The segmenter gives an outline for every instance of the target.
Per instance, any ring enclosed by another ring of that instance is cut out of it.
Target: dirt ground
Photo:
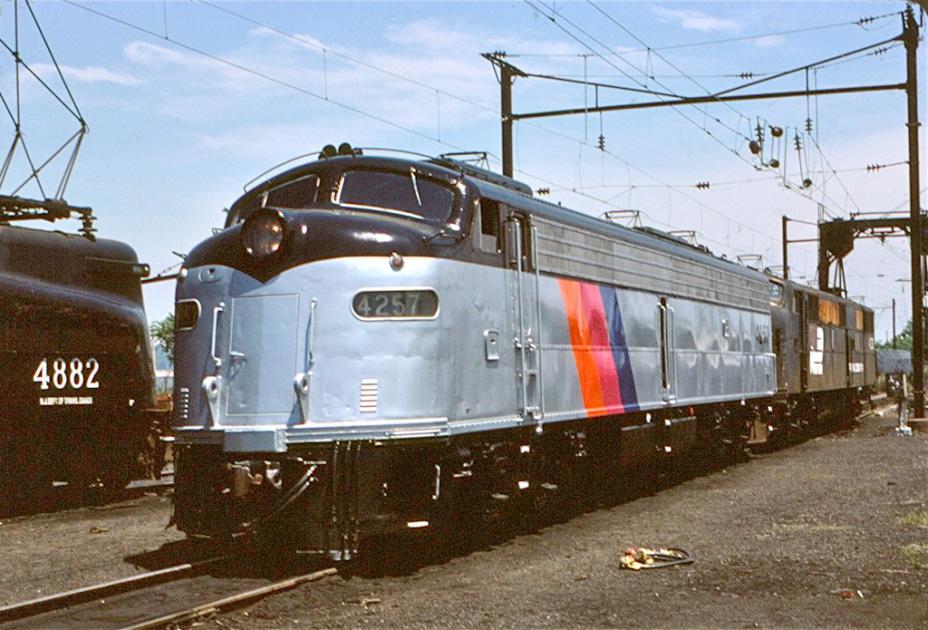
[[[905,438],[893,436],[888,418],[868,418],[852,430],[823,437],[609,508],[589,512],[530,534],[517,536],[487,548],[391,575],[388,563],[382,567],[386,575],[313,584],[214,621],[218,625],[253,628],[386,626],[391,627],[473,626],[567,627],[928,627],[928,436]],[[628,545],[682,547],[697,555],[695,564],[640,572],[619,569],[619,558]],[[396,563],[428,553],[413,546],[395,552]]]
[[[864,419],[856,428],[816,439],[616,505],[578,514],[567,520],[466,551],[438,552],[428,538],[400,539],[352,577],[327,579],[208,621],[206,627],[272,628],[298,626],[331,627],[535,626],[768,627],[928,627],[928,436],[895,437],[889,416]],[[171,511],[168,497],[145,496],[102,509],[91,508],[13,519],[0,526],[0,603],[8,603],[188,559],[190,548],[175,529],[165,529]],[[684,547],[696,556],[695,564],[643,572],[620,570],[618,560],[628,545]]]

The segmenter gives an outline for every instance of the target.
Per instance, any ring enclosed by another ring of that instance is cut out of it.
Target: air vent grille
[[[183,422],[187,421],[189,418],[190,392],[189,388],[185,387],[180,387],[178,393],[178,398],[175,404],[175,416],[178,421]]]
[[[360,385],[360,405],[359,403],[360,412],[365,414],[376,413],[378,408],[379,388],[379,384],[378,379],[362,379]]]

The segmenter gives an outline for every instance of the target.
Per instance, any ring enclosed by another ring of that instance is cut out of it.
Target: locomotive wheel
[[[102,485],[98,492],[98,499],[103,502],[112,502],[122,497],[126,487],[133,478],[136,463],[136,457],[133,455],[113,459],[100,479]]]

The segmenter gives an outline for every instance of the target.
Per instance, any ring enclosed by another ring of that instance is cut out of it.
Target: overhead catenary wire
[[[175,38],[163,35],[149,29],[71,0],[61,0],[65,3],[85,11],[164,41],[167,41],[179,47],[250,75],[258,77],[270,82],[324,102],[331,103],[336,106],[350,112],[425,139],[460,150],[465,148],[439,140],[434,136],[361,109],[343,102],[335,100],[317,92],[271,75],[265,72],[239,63],[209,52]]]
[[[604,62],[641,86],[647,88],[647,84],[634,79],[632,75],[605,57],[603,53],[595,49],[578,35],[566,27],[562,23],[567,23],[575,30],[607,51],[611,51],[610,47],[568,18],[555,8],[545,4],[543,0],[522,0],[529,6],[545,17],[556,27],[594,54]],[[681,102],[680,107],[672,106],[674,111],[706,134],[722,147],[753,168],[759,168],[727,145],[705,126],[700,124],[681,109],[685,104]],[[737,129],[725,123],[715,116],[714,121],[747,141],[752,140]],[[639,73],[646,72],[623,58],[621,59]],[[658,100],[665,101],[665,97],[657,96]],[[664,88],[668,88],[661,83],[656,82]],[[705,110],[699,112],[705,115]],[[551,12],[546,14],[545,10]]]
[[[707,46],[755,40],[778,36],[782,36],[850,26],[864,27],[877,21],[900,15],[899,10],[872,17],[867,17],[852,21],[846,21],[780,31],[772,31],[736,37],[690,42],[640,49],[634,49],[617,53],[609,53],[614,56],[631,53],[653,51],[659,51]],[[584,53],[524,53],[509,55],[514,58],[553,58],[576,57]]]
[[[869,50],[868,54],[873,54],[878,51],[884,52],[899,42],[888,39],[884,47],[873,50],[879,44],[856,50],[848,54],[834,56],[826,60],[820,65],[806,67],[807,83],[809,68],[814,68],[817,88],[817,68]],[[831,173],[838,182],[853,205],[860,213],[860,207],[822,150],[816,137],[818,130],[818,125],[816,125],[816,135],[810,135],[811,140],[815,144],[821,161],[827,165]],[[644,41],[590,0],[586,0],[588,4],[627,34],[632,37],[649,51],[651,50]],[[751,85],[789,74],[790,70],[783,73],[777,73],[765,78],[750,82],[744,85]],[[684,74],[682,70],[658,53],[659,58],[675,70]],[[905,259],[886,243],[881,243],[884,247],[898,257]],[[824,187],[828,180],[825,180],[819,188],[823,198],[827,197]],[[710,94],[712,93],[696,80],[691,78],[692,82]],[[815,105],[816,117],[818,117],[818,100],[816,96]],[[834,215],[828,211],[823,202],[821,206],[826,213]],[[734,90],[727,90],[717,94],[723,94]],[[735,110],[729,106],[729,109]]]
[[[406,76],[338,52],[301,37],[206,0],[197,0],[199,3],[275,33],[282,37],[287,38],[339,57],[367,68],[419,86],[439,94],[499,115],[499,110]],[[163,35],[95,9],[91,9],[71,0],[65,0],[67,3],[158,39],[164,40],[195,53],[228,64],[237,69],[251,73],[291,89],[319,98],[320,94],[290,84],[268,74],[245,67],[193,46]],[[359,109],[347,106],[351,111],[384,122],[400,129],[428,139],[456,150],[463,148],[449,143],[436,136],[431,136],[405,127]],[[750,231],[765,239],[770,236],[735,220],[702,201],[683,194],[699,206],[742,228]],[[663,181],[656,176],[610,151],[605,151],[608,155],[645,176],[658,181]],[[584,146],[591,146],[583,141],[536,123],[529,123],[533,128],[561,137]],[[545,180],[522,169],[518,169],[521,174],[550,184],[551,180]],[[607,206],[612,205],[609,201],[585,195],[591,200]],[[567,192],[579,193],[571,187],[558,184],[558,188]],[[344,107],[341,103],[334,101],[326,95],[322,100]],[[717,245],[733,249],[730,244],[713,241]],[[675,226],[664,224],[673,229]]]
[[[306,93],[318,99],[320,95],[310,90],[281,81],[268,73],[262,72],[225,59],[194,46],[168,38],[170,43],[215,60],[229,65],[243,71],[252,73],[291,89]],[[352,112],[375,119],[408,132],[455,149],[462,148],[451,144],[438,137],[431,136],[405,126],[398,125],[381,117],[351,106],[347,106]],[[689,199],[699,207],[715,214],[722,218],[727,222],[749,231],[771,241],[770,236],[743,224],[712,207],[703,201],[679,191],[678,193]],[[65,0],[70,4],[82,9],[159,39],[164,40],[164,36],[102,12],[98,10],[83,6],[70,0]],[[604,153],[624,164],[630,169],[634,170],[656,181],[662,181],[660,178],[610,151]],[[589,143],[583,141],[539,125],[531,125],[546,133],[553,134],[584,146],[590,147]],[[587,198],[600,204],[611,206],[611,201],[588,195],[566,186],[561,186],[562,189]],[[712,242],[722,247],[743,253],[749,253],[741,249],[732,247],[731,243],[705,238],[707,242]],[[523,169],[519,169],[520,174],[539,181],[553,183],[550,179],[541,178]],[[471,105],[492,111],[496,111],[472,100]],[[657,220],[649,217],[655,223],[665,225],[673,229],[675,226]],[[440,94],[455,97],[457,95],[441,90],[437,90]],[[436,89],[426,84],[420,82],[422,86],[431,89]],[[346,104],[335,102],[333,104],[341,107]],[[402,75],[393,74],[398,78],[405,79]],[[372,69],[380,69],[367,63]],[[493,155],[494,161],[498,161],[497,157]],[[331,103],[331,99],[323,99]]]

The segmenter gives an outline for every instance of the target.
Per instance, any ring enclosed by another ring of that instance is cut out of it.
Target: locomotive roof
[[[840,296],[830,292],[821,290],[807,285],[801,284],[792,280],[784,280],[780,277],[775,279],[795,291],[800,291],[804,293],[815,295],[821,299],[826,299],[830,301],[840,303],[846,305],[854,305],[866,311],[872,311],[872,309],[860,303],[845,297]]]
[[[736,273],[745,277],[766,282],[767,278],[760,272],[748,268],[691,245],[670,235],[666,237],[639,231],[609,222],[575,210],[522,194],[486,181],[472,178],[467,179],[478,188],[482,195],[514,207],[524,209],[534,214],[588,229],[603,235],[642,245],[718,268],[730,273]]]
[[[527,186],[497,174],[492,177],[484,177],[476,168],[455,170],[453,161],[420,160],[404,158],[362,155],[351,155],[321,159],[292,168],[262,182],[250,190],[232,206],[234,207],[261,192],[278,184],[308,173],[321,173],[344,170],[347,164],[359,167],[392,170],[403,170],[414,166],[421,172],[446,181],[464,180],[475,187],[481,195],[513,207],[554,220],[591,230],[608,237],[617,238],[688,259],[754,280],[767,282],[768,278],[762,273],[693,246],[670,235],[660,236],[631,229],[558,205],[533,197],[521,190],[532,190]],[[500,183],[505,178],[507,182]]]

